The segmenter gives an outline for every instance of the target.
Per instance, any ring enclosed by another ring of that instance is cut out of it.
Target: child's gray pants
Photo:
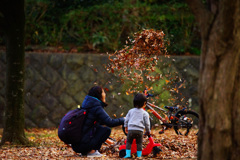
[[[135,140],[136,138],[137,150],[138,151],[142,151],[142,146],[143,136],[143,132],[138,130],[128,130],[127,139],[126,148],[127,150],[131,150],[131,146],[134,138]]]

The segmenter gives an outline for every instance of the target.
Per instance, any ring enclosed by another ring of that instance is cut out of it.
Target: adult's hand
[[[126,126],[125,128],[125,132],[127,135],[128,132],[128,128]]]

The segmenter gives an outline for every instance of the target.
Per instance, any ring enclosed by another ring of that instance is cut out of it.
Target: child
[[[133,109],[129,110],[129,111],[126,116],[125,122],[124,123],[125,131],[127,134],[126,152],[126,156],[123,158],[130,158],[131,156],[131,146],[134,138],[135,140],[136,138],[137,150],[137,157],[141,157],[142,153],[142,146],[143,132],[145,128],[148,135],[150,134],[150,127],[149,114],[143,109],[146,107],[147,99],[145,95],[140,93],[137,94],[136,94],[133,101],[134,107]]]

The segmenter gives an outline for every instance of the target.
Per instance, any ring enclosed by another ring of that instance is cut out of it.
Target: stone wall
[[[28,53],[26,56],[25,90],[25,115],[26,127],[57,127],[62,117],[65,113],[81,104],[89,89],[96,84],[108,89],[107,94],[107,101],[109,105],[106,110],[112,118],[116,117],[120,117],[121,114],[125,115],[132,106],[132,102],[133,96],[125,94],[122,84],[117,82],[118,78],[112,74],[107,72],[103,65],[108,63],[108,55],[90,54],[52,54]],[[172,65],[164,65],[160,64],[162,68],[166,67],[168,72],[171,71],[178,72],[179,76],[187,81],[187,85],[184,91],[183,95],[192,99],[192,105],[194,105],[196,111],[198,106],[197,87],[199,72],[199,57],[171,57],[169,58],[163,57],[164,62]],[[4,96],[5,96],[6,62],[5,53],[0,53],[0,128],[3,127],[3,120],[5,103]]]

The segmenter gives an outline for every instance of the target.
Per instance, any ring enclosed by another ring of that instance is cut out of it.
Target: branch
[[[191,9],[193,13],[195,16],[196,20],[199,25],[200,31],[201,29],[201,34],[202,38],[206,38],[206,37],[208,34],[208,30],[211,25],[213,18],[214,15],[212,14],[210,10],[207,9],[204,5],[201,0],[186,0],[186,2]]]

